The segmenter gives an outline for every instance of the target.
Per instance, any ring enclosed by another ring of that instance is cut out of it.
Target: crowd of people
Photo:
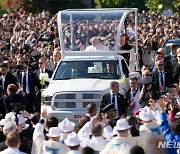
[[[13,15],[5,14],[0,18],[0,77],[0,117],[0,153],[13,153],[11,154],[28,153],[36,154],[45,153],[78,153],[86,154],[99,153],[105,154],[112,153],[136,154],[167,153],[179,153],[180,135],[180,121],[178,120],[180,113],[180,46],[172,44],[170,54],[166,55],[165,51],[161,47],[164,41],[169,38],[179,38],[180,34],[180,20],[179,16],[165,17],[158,13],[147,14],[145,11],[138,13],[138,30],[139,38],[138,43],[140,54],[145,54],[155,50],[154,60],[152,64],[146,66],[146,61],[141,60],[140,72],[129,73],[129,87],[123,96],[119,92],[120,82],[112,81],[110,85],[110,92],[102,96],[99,114],[97,105],[92,103],[88,105],[86,115],[79,120],[76,125],[67,118],[60,122],[56,117],[49,117],[46,111],[41,112],[41,91],[49,84],[46,82],[41,82],[43,72],[50,78],[61,59],[60,45],[58,33],[57,16],[45,11],[38,14],[26,13],[22,11]],[[76,31],[77,39],[74,44],[75,49],[80,51],[87,50],[112,50],[114,46],[113,33],[116,21],[112,24],[105,20],[103,24],[110,24],[107,29],[103,26],[95,25],[91,25],[87,31],[84,31],[88,23],[84,22],[80,27],[76,26]],[[119,48],[124,48],[129,49],[133,47],[134,34],[135,32],[134,27],[131,23],[134,19],[132,14],[126,22],[128,26],[126,32],[122,37]],[[68,26],[64,33],[65,47],[69,50],[71,44]],[[88,38],[85,42],[82,38]],[[168,145],[163,148],[162,145]]]

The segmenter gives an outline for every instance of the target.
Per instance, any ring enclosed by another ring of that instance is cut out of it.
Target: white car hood
[[[52,96],[54,93],[64,91],[98,91],[105,92],[109,91],[109,87],[110,83],[112,80],[93,79],[72,79],[70,80],[59,80],[51,81],[48,87],[43,93],[44,95],[45,93],[48,94],[50,96]]]

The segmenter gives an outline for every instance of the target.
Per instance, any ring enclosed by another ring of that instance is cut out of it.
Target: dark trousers
[[[41,108],[41,93],[40,89],[37,93],[36,97],[37,97],[35,105],[35,112],[39,112],[40,114]]]
[[[34,96],[30,93],[27,94],[27,93],[22,94],[24,95],[26,102],[26,111],[30,113],[34,113],[35,111],[35,98],[34,100],[35,96]]]
[[[0,118],[3,117],[5,117],[6,112],[4,104],[2,98],[0,98]]]

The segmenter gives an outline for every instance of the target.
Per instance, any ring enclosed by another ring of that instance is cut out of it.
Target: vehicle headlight
[[[52,100],[52,96],[42,96],[41,99],[42,104],[47,105],[49,105],[50,107]]]

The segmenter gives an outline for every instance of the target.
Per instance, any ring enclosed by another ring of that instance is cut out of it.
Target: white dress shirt
[[[22,72],[22,81],[21,79],[22,83],[23,86],[23,83],[24,73],[26,73],[26,93],[29,94],[30,92],[28,78],[28,71],[26,72]]]
[[[0,152],[0,154],[27,154],[18,150],[20,149],[15,148],[8,147],[8,148]]]

